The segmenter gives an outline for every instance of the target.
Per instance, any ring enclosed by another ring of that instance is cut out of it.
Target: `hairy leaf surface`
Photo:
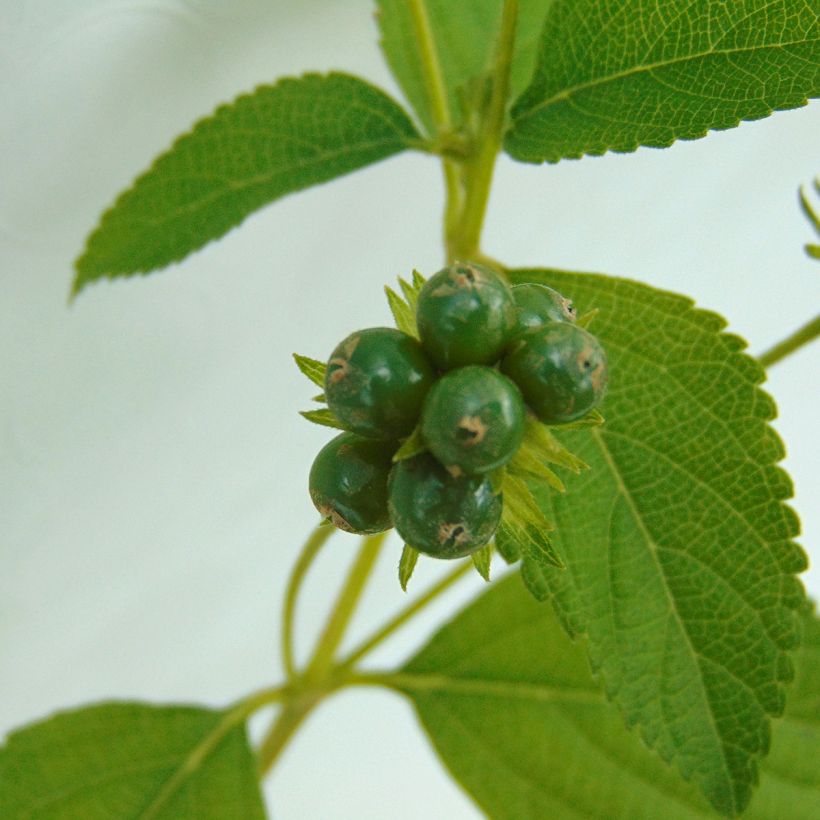
[[[505,147],[513,158],[529,162],[550,162],[609,151],[630,152],[641,146],[666,147],[676,140],[704,137],[708,130],[733,128],[741,121],[764,118],[776,110],[798,107],[820,93],[820,10],[810,0],[734,0],[720,3],[709,0],[669,0],[664,3],[615,0],[556,0],[550,8],[540,42],[537,66],[532,83],[514,105]]]
[[[462,123],[462,96],[478,89],[469,89],[470,81],[488,72],[494,51],[503,4],[502,0],[419,0],[421,6],[426,10],[443,78],[451,116],[456,127]],[[423,62],[408,0],[377,0],[379,24],[382,36],[381,44],[388,63],[405,94],[428,131],[434,133],[432,109],[426,85]],[[521,0],[510,82],[512,95],[516,96],[528,83],[532,74],[539,34],[547,10],[553,0]]]
[[[232,817],[264,820],[265,815],[256,775],[255,761],[248,744],[243,723],[230,729],[211,747],[205,742],[225,717],[225,712],[189,707],[160,707],[134,703],[107,703],[60,714],[12,733],[0,749],[0,816],[7,820],[46,818],[53,820],[87,820],[91,818],[119,818],[217,820]]]
[[[550,607],[533,601],[515,576],[498,582],[434,636],[428,645],[395,677],[394,684],[412,698],[422,722],[447,768],[493,820],[542,820],[546,818],[598,818],[602,820],[696,820],[717,816],[694,787],[681,779],[641,742],[636,733],[626,731],[622,720],[591,675],[583,646],[567,641]],[[820,620],[807,617],[804,646],[796,656],[797,673],[785,716],[776,723],[771,754],[762,766],[760,788],[744,816],[753,820],[812,820],[820,803],[820,771],[816,751],[820,744]]]
[[[793,494],[789,477],[775,465],[783,456],[782,443],[767,422],[776,415],[773,402],[759,387],[765,372],[743,352],[743,340],[722,332],[726,322],[716,315],[696,308],[683,297],[617,278],[552,271],[511,271],[511,280],[548,283],[586,309],[600,308],[594,329],[609,357],[610,389],[602,408],[606,425],[562,433],[562,442],[591,468],[577,476],[565,475],[567,493],[540,492],[546,517],[556,526],[550,540],[566,569],[540,568],[567,631],[588,634],[590,658],[630,725],[639,724],[646,741],[696,781],[719,810],[735,814],[748,802],[756,777],[756,758],[767,751],[770,727],[768,716],[780,714],[790,667],[786,652],[798,643],[795,609],[803,605],[804,593],[795,574],[806,568],[805,554],[792,540],[798,530],[797,516],[782,502]]]
[[[105,213],[76,264],[75,294],[92,280],[148,272],[175,262],[241,223],[252,212],[282,196],[335,178],[406,149],[418,136],[406,113],[385,93],[356,77],[334,73],[282,79],[274,86],[263,86],[221,107],[174,143]]]

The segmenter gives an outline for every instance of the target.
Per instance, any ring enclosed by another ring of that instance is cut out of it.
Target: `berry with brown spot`
[[[547,286],[536,283],[527,283],[512,286],[512,292],[515,303],[517,316],[514,337],[533,328],[540,327],[550,321],[569,322],[574,323],[577,319],[577,311],[571,300],[565,297],[557,291]]]
[[[605,394],[608,381],[608,368],[606,355],[597,338],[579,326],[564,322],[552,322],[521,335],[502,362],[500,369],[518,385],[527,404],[540,419],[549,424],[567,423],[579,418],[600,404]]]
[[[429,450],[452,473],[454,468],[468,474],[478,474],[488,472],[504,465],[512,458],[521,444],[524,435],[525,405],[519,389],[511,380],[492,368],[474,365],[451,371],[436,382],[427,397],[422,413],[421,428],[422,436]]]
[[[344,427],[362,436],[384,439],[395,439],[408,435],[417,424],[425,397],[436,377],[434,367],[416,339],[394,328],[372,328],[355,332],[342,341],[333,352],[328,362],[325,380],[325,395],[330,410]]]
[[[447,370],[471,364],[493,364],[499,360],[515,326],[515,308],[511,288],[502,277],[490,269],[478,264],[456,262],[438,272],[425,283],[418,296],[417,319],[419,334],[425,349],[440,369]]]
[[[394,526],[405,542],[421,552],[437,558],[452,559],[467,555],[485,545],[492,539],[501,517],[502,500],[487,477],[454,476],[428,452],[398,462],[391,472],[388,487],[388,506]]]
[[[391,527],[387,501],[387,485],[396,444],[364,438],[349,432],[338,435],[320,450],[310,470],[309,490],[312,501],[322,516],[329,519],[336,527],[349,532],[364,534],[381,532]]]

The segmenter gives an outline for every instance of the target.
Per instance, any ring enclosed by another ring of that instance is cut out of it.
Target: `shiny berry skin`
[[[366,437],[386,439],[395,439],[408,435],[417,424],[425,397],[436,377],[434,367],[416,339],[396,329],[390,328],[373,328],[356,332],[347,337],[333,352],[328,363],[325,380],[325,394],[329,408],[345,428]]]
[[[431,454],[425,453],[398,462],[392,470],[389,481],[389,509],[394,526],[406,543],[420,551],[433,557],[449,559],[463,557],[491,541],[501,517],[502,501],[487,477],[452,476]]]
[[[607,359],[601,345],[593,335],[576,325],[564,322],[552,322],[523,334],[501,363],[501,368],[519,387],[527,404],[542,421],[551,424],[565,423],[578,419],[600,403],[606,391],[608,379]]]
[[[545,285],[534,283],[513,285],[512,290],[516,308],[517,318],[515,334],[519,334],[532,328],[542,326],[549,321],[575,322],[577,318],[577,312],[572,302],[557,291]]]
[[[456,262],[435,274],[423,286],[419,294],[417,306],[417,323],[422,344],[436,365],[443,371],[471,364],[493,364],[499,360],[515,326],[515,306],[510,286],[495,272],[478,264]]]
[[[451,371],[439,379],[428,394],[422,413],[421,430],[424,441],[434,456],[453,473],[459,470],[469,474],[485,473],[502,466],[511,459],[521,444],[524,432],[525,406],[519,389],[512,381],[493,368],[474,365]]]
[[[361,437],[351,433],[341,433],[320,450],[311,467],[309,485],[311,499],[322,516],[330,519],[335,526],[349,532],[364,534],[382,532],[392,526],[388,511],[387,492],[388,477],[392,466],[392,457],[396,449],[396,444]]]

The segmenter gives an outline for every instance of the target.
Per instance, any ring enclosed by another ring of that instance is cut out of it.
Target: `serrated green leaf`
[[[503,0],[472,0],[468,3],[457,0],[419,0],[418,4],[428,19],[454,125],[458,127],[463,121],[463,91],[471,80],[487,72],[495,46]],[[426,82],[419,42],[410,3],[405,0],[377,0],[377,15],[382,37],[381,45],[388,63],[406,96],[430,134],[434,133],[434,119]],[[521,0],[510,82],[512,95],[517,95],[526,85],[531,77],[541,24],[552,0]]]
[[[426,451],[427,447],[421,434],[420,424],[412,432],[403,442],[393,456],[393,462],[398,462],[412,457]]]
[[[318,386],[324,387],[327,364],[309,357],[294,353],[293,356],[295,362],[300,371],[311,381]]]
[[[241,223],[249,214],[280,197],[332,179],[407,149],[419,136],[405,112],[384,92],[353,76],[335,73],[282,79],[274,86],[261,86],[216,110],[173,144],[104,214],[76,263],[75,294],[93,280],[150,272],[177,261]]]
[[[266,818],[258,784],[255,759],[249,748],[244,724],[237,725],[217,736],[211,749],[207,744],[225,718],[225,712],[181,706],[161,707],[135,703],[108,703],[63,713],[13,732],[0,750],[0,817],[9,820],[38,817],[60,820],[137,817],[154,820],[223,820],[227,817]]]
[[[387,286],[384,288],[390,309],[395,321],[396,327],[403,332],[418,338],[415,315],[413,311],[404,300],[393,290]]]
[[[547,520],[532,493],[528,485],[525,481],[509,472],[505,472],[502,488],[504,502],[502,516],[503,520],[521,527],[528,525],[542,528],[546,530],[554,529],[554,525]]]
[[[426,280],[425,278],[418,270],[414,269],[412,275],[412,284],[417,294],[424,284]]]
[[[608,422],[602,427],[562,433],[562,441],[588,463],[591,469],[567,481],[567,493],[537,493],[540,502],[557,527],[551,538],[568,569],[545,572],[555,606],[567,630],[588,635],[590,660],[631,725],[639,723],[644,740],[696,781],[719,812],[741,812],[752,794],[758,758],[767,752],[771,716],[782,711],[789,650],[799,641],[795,610],[803,606],[804,592],[794,574],[805,569],[806,557],[792,539],[798,531],[797,517],[783,502],[792,494],[791,481],[775,464],[783,457],[783,445],[768,423],[775,415],[774,403],[759,387],[765,374],[757,362],[743,353],[741,339],[721,333],[726,323],[717,315],[694,308],[689,299],[624,279],[554,271],[510,271],[511,282],[545,282],[579,302],[594,303],[602,308],[595,331],[610,359],[610,389],[602,407]]]
[[[490,582],[490,575],[493,550],[492,544],[488,544],[471,554],[472,563],[479,574],[486,582]]]
[[[528,162],[551,162],[612,151],[629,152],[641,146],[666,147],[676,140],[701,138],[710,130],[722,130],[770,115],[773,111],[798,107],[820,93],[820,61],[818,55],[820,20],[816,6],[803,0],[738,0],[716,3],[711,0],[668,0],[662,4],[626,3],[621,0],[555,0],[548,12],[540,40],[536,70],[531,84],[512,107],[512,125],[505,138],[505,149],[515,159]]]
[[[403,548],[399,563],[398,571],[399,579],[402,590],[406,592],[408,583],[413,573],[419,557],[419,552],[414,548],[406,544]]]
[[[318,425],[332,428],[340,430],[347,430],[336,418],[328,408],[321,408],[312,410],[300,411],[300,415],[309,421]]]
[[[591,676],[583,644],[567,641],[550,608],[532,601],[514,577],[497,582],[441,630],[390,682],[412,699],[424,727],[448,770],[492,820],[535,820],[585,817],[594,820],[705,820],[716,816],[702,796],[645,746],[637,731],[626,731],[622,717],[605,698],[603,689]],[[796,673],[784,718],[775,724],[771,755],[762,763],[760,787],[744,817],[750,820],[815,820],[820,799],[820,768],[817,764],[817,750],[820,746],[820,620],[807,617],[803,647],[796,657]]]

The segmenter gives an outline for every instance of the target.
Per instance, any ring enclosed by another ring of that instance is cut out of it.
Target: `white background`
[[[162,274],[93,287],[67,307],[72,261],[102,209],[174,136],[217,105],[261,82],[308,70],[350,70],[398,94],[379,53],[370,2],[38,1],[2,0],[0,10],[0,383],[0,731],[84,702],[111,697],[221,705],[279,677],[278,620],[284,581],[298,546],[316,518],[305,489],[310,460],[330,434],[298,418],[313,391],[289,360],[293,350],[323,358],[338,340],[356,328],[389,323],[381,286],[415,267],[430,274],[440,265],[441,174],[431,158],[408,154],[266,208],[222,240]],[[819,171],[820,107],[814,106],[674,147],[537,168],[500,161],[484,248],[510,264],[544,264],[627,276],[686,293],[730,318],[730,327],[759,352],[814,315],[820,302],[820,268],[800,248],[813,234],[796,207],[796,188]],[[380,690],[344,693],[318,710],[289,749],[265,788],[276,818],[475,818],[478,812],[440,768],[406,703]],[[817,408],[820,344],[774,368],[768,387],[781,406],[777,425],[787,445],[807,549],[816,553],[819,532]],[[302,639],[316,629],[357,542],[344,535],[334,540],[308,584],[298,625]],[[402,601],[394,574],[399,545],[393,544],[378,569],[352,633],[360,637]],[[438,620],[481,587],[472,579],[373,660],[383,666],[406,656]],[[436,573],[428,562],[412,581],[417,590]],[[820,572],[805,576],[812,594],[820,595]]]

